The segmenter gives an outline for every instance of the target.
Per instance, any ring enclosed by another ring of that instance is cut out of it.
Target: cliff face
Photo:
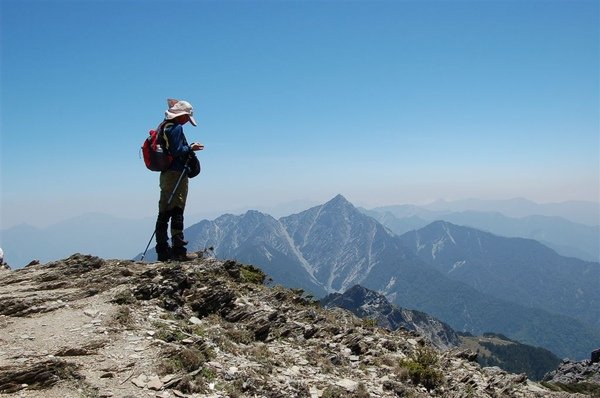
[[[128,397],[151,396],[162,397],[332,397],[336,396],[375,397],[415,396],[474,397],[508,396],[523,397],[572,396],[562,392],[552,392],[520,375],[509,374],[494,368],[481,368],[471,361],[473,356],[457,350],[438,351],[414,333],[381,329],[341,309],[324,310],[315,302],[301,296],[299,291],[263,285],[265,275],[257,268],[231,261],[222,262],[214,259],[201,259],[191,263],[143,263],[104,259],[76,254],[64,260],[0,273],[0,393],[21,397],[67,398],[72,397]]]

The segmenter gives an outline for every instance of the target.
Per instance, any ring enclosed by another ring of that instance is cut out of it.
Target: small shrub
[[[192,376],[188,375],[184,375],[182,379],[177,385],[177,387],[181,392],[188,393],[206,393],[205,382],[201,375]]]
[[[358,385],[356,392],[353,394],[353,398],[370,398],[370,395],[364,383],[362,382],[361,381]]]
[[[378,326],[378,324],[377,319],[371,318],[363,318],[362,323],[364,328],[371,329],[372,329]]]
[[[244,282],[256,284],[263,284],[266,278],[266,274],[261,270],[251,265],[242,265],[240,268],[240,276],[242,281]]]
[[[159,364],[159,368],[158,370],[161,375],[183,372],[187,373],[192,372],[202,367],[202,365],[211,359],[215,354],[210,350],[200,350],[193,347],[177,350],[170,350],[163,353],[164,360]],[[203,376],[205,371],[204,368],[200,374]],[[208,368],[205,372],[212,372]]]
[[[211,381],[216,379],[216,374],[212,369],[205,367],[203,367],[201,373],[202,377],[205,379],[209,381]]]
[[[230,384],[226,385],[225,389],[229,398],[239,398],[243,397],[243,394],[238,386],[234,383],[235,384]]]
[[[182,328],[183,332],[188,333],[186,334],[193,335],[203,337],[206,335],[206,331],[199,325],[193,325],[195,324],[191,325],[186,325],[182,326]]]
[[[231,341],[235,341],[239,344],[247,345],[251,344],[254,340],[254,336],[253,336],[252,332],[247,329],[234,324],[232,324],[225,328],[225,334]]]
[[[132,304],[136,302],[136,300],[132,293],[128,290],[125,290],[120,292],[115,295],[111,302],[115,303],[119,305],[130,304]]]
[[[342,398],[346,396],[347,394],[340,388],[336,386],[329,386],[323,391],[322,398]]]
[[[436,352],[432,349],[424,347],[419,347],[415,353],[408,358],[401,361],[400,366],[407,370],[409,379],[416,385],[420,384],[430,391],[440,386],[443,382],[443,374],[435,368],[439,362],[439,360]]]
[[[168,342],[175,342],[180,341],[188,337],[179,330],[175,328],[171,328],[164,324],[163,327],[160,327],[155,335],[155,338]]]
[[[118,308],[118,309],[113,317],[113,322],[118,325],[122,326],[127,327],[131,326],[133,324],[133,320],[130,308],[128,307],[123,306]]]
[[[189,372],[193,371],[201,367],[206,360],[207,359],[204,353],[199,350],[195,348],[184,348],[181,352],[179,357],[182,365],[183,369]]]

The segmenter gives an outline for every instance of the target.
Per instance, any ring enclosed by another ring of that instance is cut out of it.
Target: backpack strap
[[[170,153],[169,142],[167,136],[165,132],[166,129],[170,129],[175,123],[172,122],[167,120],[163,120],[159,125],[157,128],[157,131],[165,149]]]

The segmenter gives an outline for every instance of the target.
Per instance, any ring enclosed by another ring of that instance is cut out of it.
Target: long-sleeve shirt
[[[183,132],[183,127],[179,124],[169,121],[165,121],[163,125],[163,129],[166,140],[166,147],[167,149],[173,157],[173,161],[168,170],[182,171],[189,154],[192,150]]]

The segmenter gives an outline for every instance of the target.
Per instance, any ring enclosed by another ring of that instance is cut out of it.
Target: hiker
[[[11,268],[8,264],[4,262],[4,253],[1,247],[0,250],[0,270],[10,270]]]
[[[189,102],[172,99],[167,99],[168,108],[165,114],[165,118],[158,128],[158,134],[164,134],[166,148],[173,157],[173,161],[168,169],[160,173],[160,188],[159,211],[156,224],[156,249],[158,261],[188,261],[197,258],[196,253],[188,253],[186,247],[188,242],[184,240],[184,212],[188,191],[188,175],[183,175],[177,189],[173,192],[185,168],[186,162],[192,152],[204,149],[204,145],[197,143],[188,144],[182,128],[188,121],[194,126],[198,125],[193,116],[193,107]],[[170,246],[168,237],[169,221],[172,247]],[[172,201],[168,204],[169,198],[173,193]]]

